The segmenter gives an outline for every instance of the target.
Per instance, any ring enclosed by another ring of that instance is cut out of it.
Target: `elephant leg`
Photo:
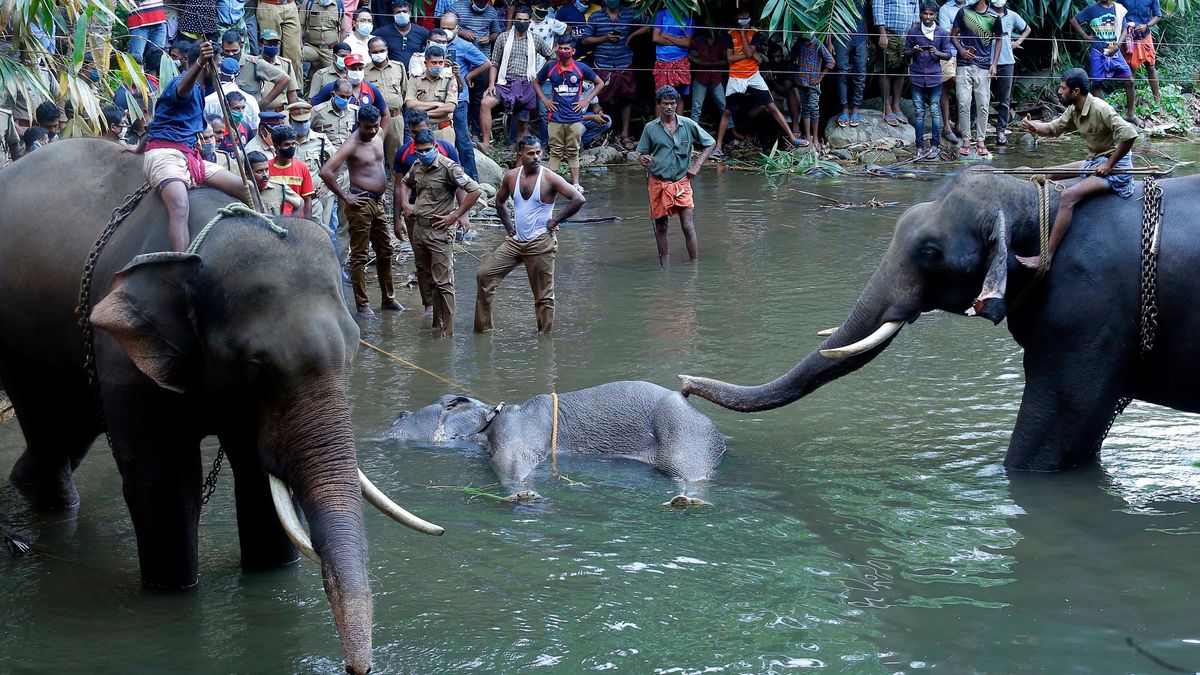
[[[234,489],[242,568],[247,571],[272,569],[288,565],[299,560],[299,554],[288,539],[278,519],[270,494],[268,478],[253,449],[254,443],[229,442],[222,436],[222,443],[234,475]]]
[[[1104,433],[1124,389],[1126,368],[1124,359],[1097,348],[1102,338],[1093,336],[1070,345],[1055,344],[1048,348],[1040,346],[1027,348],[1024,359],[1026,383],[1021,405],[1004,463],[1009,470],[1058,471],[1067,469],[1095,460]]]
[[[20,493],[28,499],[35,509],[46,511],[60,511],[79,505],[79,496],[73,480],[73,472],[87,452],[99,432],[99,425],[93,412],[91,399],[81,400],[76,396],[29,394],[30,388],[24,385],[9,393],[28,447],[15,464],[10,474],[10,480]]]

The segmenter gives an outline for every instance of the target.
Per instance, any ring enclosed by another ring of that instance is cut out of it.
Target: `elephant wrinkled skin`
[[[1034,272],[1018,265],[1014,255],[1037,255],[1039,244],[1036,185],[1026,180],[969,170],[956,176],[933,200],[912,206],[900,217],[888,251],[843,324],[788,373],[759,386],[738,386],[707,378],[682,376],[684,395],[695,394],[729,408],[744,411],[766,410],[790,404],[829,382],[864,366],[890,344],[901,327],[931,310],[977,314],[997,323],[1007,316],[1009,331],[1024,349],[1025,392],[1004,463],[1008,469],[1047,471],[1064,470],[1094,459],[1119,398],[1123,395],[1189,412],[1200,412],[1200,353],[1194,347],[1200,326],[1195,300],[1200,294],[1200,211],[1195,205],[1200,176],[1163,180],[1164,202],[1157,279],[1158,324],[1155,346],[1144,358],[1140,356],[1139,321],[1141,303],[1142,187],[1139,183],[1131,200],[1107,193],[1081,204],[1046,276],[1021,304],[1013,303],[1034,280]],[[1051,190],[1054,214],[1058,194]]]

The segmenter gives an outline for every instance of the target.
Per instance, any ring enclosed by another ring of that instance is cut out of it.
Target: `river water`
[[[572,484],[538,472],[539,502],[514,506],[430,486],[485,486],[495,481],[484,455],[468,447],[408,446],[381,436],[395,414],[446,394],[448,386],[370,351],[359,351],[350,388],[362,468],[399,503],[446,528],[444,538],[423,537],[368,512],[375,605],[375,672],[780,672],[810,668],[842,673],[1167,672],[1135,647],[1186,670],[1200,669],[1197,556],[1200,546],[1200,425],[1195,417],[1136,402],[1117,422],[1098,467],[1054,475],[1009,475],[1000,467],[1023,387],[1020,350],[1004,328],[978,320],[932,313],[911,326],[871,365],[786,409],[742,415],[696,400],[729,438],[729,450],[707,494],[714,507],[676,512],[659,506],[676,491],[670,480],[639,463],[560,461]],[[459,254],[458,336],[432,340],[416,311],[386,318],[365,330],[367,339],[492,400],[516,402],[550,390],[567,391],[619,379],[644,379],[674,388],[685,371],[751,384],[782,374],[818,342],[815,332],[839,324],[885,250],[900,212],[936,191],[945,173],[906,179],[766,180],[758,176],[707,171],[695,181],[702,263],[658,266],[646,213],[645,178],[639,170],[586,173],[588,216],[616,215],[621,222],[566,227],[559,238],[556,335],[536,339],[529,290],[520,269],[500,288],[493,336],[470,333],[476,259]],[[33,516],[6,483],[0,490],[0,526],[33,535],[48,556],[0,557],[0,672],[246,673],[339,671],[341,652],[316,566],[306,561],[277,572],[246,575],[239,570],[231,482],[225,474],[201,521],[201,584],[191,592],[161,595],[139,589],[134,539],[115,468],[101,441],[76,475],[83,503],[76,517]],[[1009,149],[995,165],[1048,164],[1080,152],[1078,143]],[[828,212],[797,188],[849,201],[897,200],[900,208]],[[12,422],[0,428],[0,467],[6,474],[24,445]],[[469,250],[481,257],[499,240],[499,230],[486,230]],[[1161,146],[1181,159],[1196,158],[1186,146]],[[672,251],[685,258],[677,226],[672,223]],[[413,289],[400,301],[420,305]]]

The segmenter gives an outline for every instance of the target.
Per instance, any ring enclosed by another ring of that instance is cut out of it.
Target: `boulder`
[[[625,160],[630,163],[638,163],[640,155],[635,151],[627,151],[624,156]]]
[[[915,118],[915,110],[910,97],[905,96],[900,99],[900,109],[905,118],[911,120]],[[878,97],[863,100],[862,110],[869,110],[882,111],[882,99]]]
[[[845,148],[858,143],[863,143],[873,146],[886,139],[895,139],[905,146],[915,146],[915,130],[911,125],[902,123],[894,127],[887,124],[882,113],[878,111],[863,109],[861,113],[862,119],[859,127],[838,127],[835,117],[830,119],[826,126],[825,133],[828,145],[834,149]]]
[[[868,150],[858,157],[857,162],[864,165],[873,164],[884,166],[894,164],[900,160],[895,153],[889,150]]]
[[[624,153],[620,149],[610,146],[602,146],[595,149],[594,159],[592,163],[598,165],[602,165],[618,163],[625,161]]]
[[[501,183],[505,170],[488,156],[477,149],[474,149],[476,164],[480,183],[486,183],[497,186]]]

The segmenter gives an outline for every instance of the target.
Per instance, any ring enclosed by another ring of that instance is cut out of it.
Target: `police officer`
[[[265,110],[260,113],[260,123],[257,134],[245,145],[245,151],[248,157],[250,152],[256,151],[265,155],[270,161],[274,161],[276,153],[271,138],[271,131],[274,126],[284,123],[285,114],[271,110]]]
[[[406,234],[402,216],[411,215],[416,219],[411,242],[418,269],[428,276],[427,282],[432,294],[433,315],[432,326],[441,329],[442,336],[451,336],[453,332],[454,297],[453,257],[454,227],[462,216],[468,212],[481,195],[480,186],[466,174],[460,165],[438,151],[433,133],[426,128],[414,134],[413,145],[418,159],[399,183],[399,196],[394,201],[401,206],[394,209],[393,228],[397,238],[403,239]],[[456,193],[459,188],[467,192],[460,205],[456,203]],[[409,193],[415,190],[415,203],[410,204]]]
[[[388,107],[391,120],[384,137],[386,163],[390,168],[392,159],[402,143],[404,126],[402,111],[405,101],[407,75],[405,65],[388,59],[388,45],[382,38],[374,37],[368,41],[369,56],[371,63],[365,68],[365,79],[380,90]]]
[[[424,55],[426,68],[423,76],[409,79],[406,92],[406,104],[408,108],[424,110],[429,116],[431,126],[437,139],[454,143],[455,137],[452,117],[457,106],[458,96],[457,79],[447,58],[447,50],[439,45],[431,44],[426,50]]]
[[[284,71],[260,57],[252,55],[244,48],[241,34],[234,29],[223,34],[221,48],[224,56],[238,59],[239,69],[236,80],[239,89],[256,98],[261,109],[268,109],[262,104],[273,102],[285,92],[290,79]]]
[[[334,46],[342,40],[342,29],[344,8],[341,0],[308,0],[301,5],[305,7],[302,24],[305,32],[305,42],[301,49],[301,57],[303,62],[311,64],[310,69],[314,71],[332,66],[334,62]]]
[[[259,151],[247,152],[246,160],[247,174],[255,181],[267,215],[290,215],[303,207],[303,199],[289,187],[277,182],[270,181],[269,169],[271,161]]]
[[[307,98],[312,99],[329,83],[346,77],[345,57],[352,53],[350,46],[343,42],[336,42],[331,49],[329,57],[332,62],[329,66],[310,72],[308,94]]]
[[[311,121],[312,129],[325,134],[334,145],[335,151],[349,136],[355,127],[358,107],[353,96],[352,86],[347,79],[339,79],[329,100],[312,107]]]
[[[311,129],[312,105],[304,101],[299,101],[288,106],[287,111],[290,124],[297,135],[297,159],[304,161],[313,176],[317,176],[321,167],[329,158],[336,149],[326,135]],[[323,181],[314,181],[315,193],[313,197],[311,219],[320,223],[328,223],[332,212],[334,196]]]
[[[280,37],[278,32],[272,29],[264,29],[260,35],[261,52],[260,56],[262,60],[284,72],[288,77],[284,93],[265,103],[263,107],[268,109],[279,110],[287,104],[294,103],[297,99],[301,84],[302,76],[294,71],[292,62],[280,55]]]

